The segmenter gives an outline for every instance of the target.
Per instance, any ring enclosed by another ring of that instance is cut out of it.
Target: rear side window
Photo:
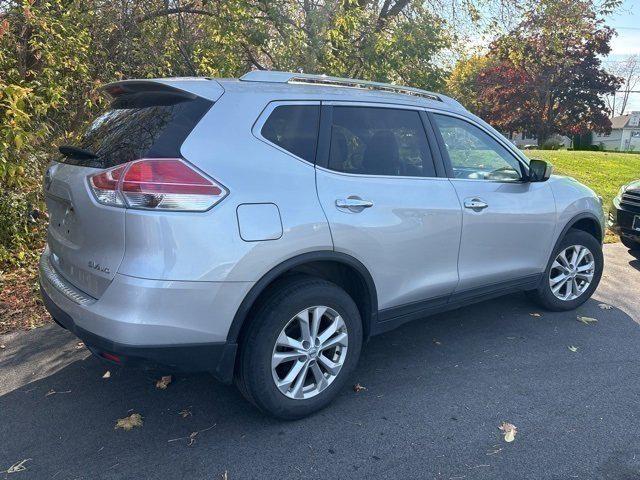
[[[112,108],[93,121],[77,146],[96,155],[95,159],[85,159],[63,158],[62,162],[101,168],[108,168],[140,158],[180,157],[180,147],[187,136],[213,103],[202,98],[182,99],[168,103],[164,97],[150,94],[144,98],[139,97],[133,102],[114,101]],[[118,108],[119,105],[126,105],[131,108]],[[136,102],[144,106],[136,108]],[[154,106],[154,99],[158,104]]]
[[[268,118],[261,130],[261,135],[266,139],[287,151],[314,164],[315,158],[319,123],[320,107],[316,105],[282,105],[275,108]]]
[[[402,176],[431,177],[436,176],[434,165],[423,125],[419,113],[411,110],[368,107],[333,107],[329,168],[336,171],[369,175]]]

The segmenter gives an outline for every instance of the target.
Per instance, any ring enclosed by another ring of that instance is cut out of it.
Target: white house
[[[629,114],[612,118],[612,132],[608,135],[602,135],[594,133],[592,139],[592,145],[602,146],[606,150],[629,151],[640,151],[640,111],[633,111]]]
[[[537,136],[534,134],[529,134],[516,132],[508,136],[512,143],[513,143],[520,148],[537,148]],[[563,148],[567,148],[571,146],[571,140],[569,137],[553,134],[547,141],[547,142],[556,144]]]

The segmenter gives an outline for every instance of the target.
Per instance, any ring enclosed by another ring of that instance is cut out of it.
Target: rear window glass
[[[318,132],[320,108],[316,105],[283,105],[275,108],[262,128],[261,133],[264,138],[297,156],[312,163],[315,159]]]
[[[101,168],[109,168],[133,160],[146,157],[179,157],[181,144],[211,105],[211,102],[199,98],[169,105],[146,106],[142,108],[112,108],[94,120],[88,128],[77,146],[96,155],[97,159],[83,160],[64,158],[62,162]]]

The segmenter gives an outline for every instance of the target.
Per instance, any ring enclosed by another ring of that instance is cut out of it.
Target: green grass
[[[632,180],[640,179],[640,155],[610,152],[578,151],[559,150],[555,151],[543,150],[526,150],[526,155],[530,158],[536,158],[547,161],[553,164],[555,173],[570,176],[593,189],[597,193],[603,197],[605,211],[609,206],[621,186]]]

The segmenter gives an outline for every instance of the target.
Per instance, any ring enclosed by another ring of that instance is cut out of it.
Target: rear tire
[[[569,230],[553,252],[538,288],[527,293],[531,298],[545,308],[554,311],[562,311],[573,310],[589,299],[597,287],[601,278],[604,264],[602,246],[592,235],[580,230]],[[577,259],[577,265],[573,265],[572,260],[575,251]],[[566,267],[564,263],[561,254],[568,260]],[[588,268],[590,263],[594,264],[592,270]]]
[[[278,418],[289,420],[305,417],[327,406],[342,389],[357,364],[362,344],[362,326],[358,308],[350,296],[342,289],[333,283],[312,277],[296,276],[282,281],[276,285],[258,307],[242,340],[238,367],[236,371],[236,382],[240,390],[246,398],[264,412]],[[305,323],[310,331],[305,330]]]
[[[634,241],[625,237],[620,236],[621,240],[621,241],[625,247],[632,251],[640,251],[640,242]]]

